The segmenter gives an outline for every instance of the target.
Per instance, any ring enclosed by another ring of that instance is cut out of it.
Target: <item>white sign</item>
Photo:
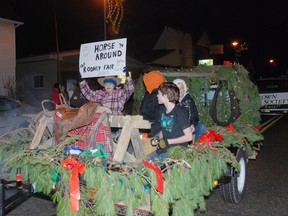
[[[203,60],[199,60],[199,65],[201,65],[212,66],[213,64],[213,59],[201,59]]]
[[[269,93],[265,94],[260,94],[261,104],[262,106],[267,105],[279,105],[288,104],[288,93]]]
[[[92,43],[82,44],[80,49],[79,68],[80,73],[82,78],[100,77],[107,76],[112,76],[123,75],[124,73],[123,71],[126,66],[126,50],[127,38],[122,39],[110,40],[99,42]]]

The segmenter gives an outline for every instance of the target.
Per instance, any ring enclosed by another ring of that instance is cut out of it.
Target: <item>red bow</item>
[[[72,213],[78,211],[79,209],[80,192],[79,187],[79,181],[78,174],[83,174],[85,170],[85,164],[82,162],[78,161],[70,155],[66,159],[62,161],[61,165],[67,170],[72,170],[70,174],[69,180],[70,188],[70,212]]]
[[[220,141],[220,142],[224,140],[221,134],[216,133],[214,130],[208,130],[202,134],[197,141],[196,144],[202,144],[208,142]]]

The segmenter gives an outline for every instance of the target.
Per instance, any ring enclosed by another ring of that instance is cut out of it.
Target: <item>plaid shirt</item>
[[[87,139],[83,140],[78,140],[74,143],[71,144],[71,147],[77,147],[81,150],[91,150],[88,148],[95,149],[96,149],[98,143],[101,143],[103,148],[107,151],[110,160],[112,160],[112,156],[110,147],[109,142],[109,131],[107,126],[105,126],[101,123],[96,131],[95,135],[94,140],[93,146],[88,147],[88,138],[92,128],[97,122],[101,114],[102,113],[95,113],[93,117],[93,120],[86,126],[84,126],[80,128],[74,129],[68,132],[68,135],[79,135],[87,137]]]
[[[123,89],[119,88],[114,89],[112,92],[107,92],[104,90],[91,90],[87,82],[85,81],[81,82],[80,84],[80,88],[82,93],[88,101],[100,103],[104,106],[110,109],[111,109],[113,115],[121,115],[123,110],[124,110],[124,105],[125,103],[130,97],[134,91],[134,83],[132,79],[130,81],[126,80]]]

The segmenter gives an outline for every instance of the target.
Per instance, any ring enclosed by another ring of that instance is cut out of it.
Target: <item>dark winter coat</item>
[[[186,93],[186,94],[182,100],[177,104],[179,105],[187,110],[189,114],[189,117],[190,125],[194,125],[195,128],[199,121],[199,117],[197,108],[194,101],[189,93]]]
[[[84,104],[87,102],[87,101],[80,91],[81,90],[77,88],[73,93],[70,99],[70,106],[75,108],[79,108]]]
[[[143,99],[140,108],[140,115],[142,115],[145,120],[149,120],[151,122],[155,122],[155,121],[160,119],[159,110],[159,106],[157,97],[158,91],[158,89],[154,89],[151,94],[146,94]]]

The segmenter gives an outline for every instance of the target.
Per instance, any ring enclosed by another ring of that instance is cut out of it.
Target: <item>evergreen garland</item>
[[[26,148],[22,148],[15,151],[6,143],[1,143],[2,148],[8,152],[13,151],[12,158],[10,154],[2,155],[1,160],[8,167],[12,167],[11,178],[16,174],[14,169],[21,168],[23,177],[23,181],[30,181],[35,187],[36,191],[52,196],[53,201],[57,203],[57,215],[61,216],[72,215],[116,215],[116,208],[113,204],[121,202],[127,207],[127,215],[132,215],[133,209],[143,205],[147,205],[151,204],[151,211],[156,216],[169,215],[169,211],[173,211],[173,215],[191,215],[197,209],[205,210],[205,202],[204,197],[208,195],[213,188],[213,181],[220,178],[226,171],[228,163],[237,167],[237,163],[231,152],[225,148],[221,147],[212,150],[208,145],[192,146],[185,150],[177,147],[169,150],[169,158],[163,162],[159,162],[157,166],[162,167],[164,184],[164,193],[162,194],[155,190],[156,180],[154,172],[150,169],[141,165],[137,166],[132,164],[108,162],[96,157],[86,156],[74,156],[79,160],[85,163],[85,170],[84,174],[80,176],[80,183],[81,199],[79,205],[80,207],[78,212],[71,214],[69,206],[69,180],[70,172],[62,167],[61,163],[68,155],[64,153],[63,149],[76,139],[76,137],[69,137],[59,145],[46,150],[28,150],[28,142]],[[52,188],[58,189],[55,193],[51,193]]]

